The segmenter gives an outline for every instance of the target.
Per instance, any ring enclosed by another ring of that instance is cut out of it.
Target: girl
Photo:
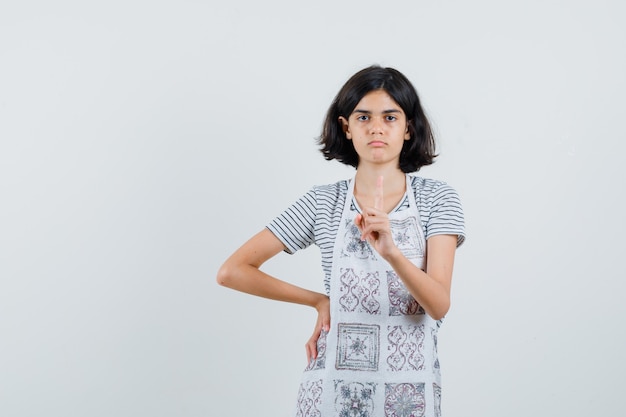
[[[262,297],[307,305],[317,309],[318,317],[313,334],[306,344],[307,364],[297,398],[296,416],[346,417],[359,416],[440,416],[441,387],[437,347],[437,331],[450,305],[450,290],[455,250],[464,240],[464,218],[457,193],[444,182],[408,175],[433,162],[436,155],[432,133],[415,89],[407,78],[395,69],[372,66],[356,72],[341,89],[328,110],[319,142],[325,158],[354,166],[357,172],[352,179],[313,188],[236,251],[220,268],[217,280],[221,285]],[[282,251],[292,253],[314,243],[320,247],[326,294],[310,291],[269,276],[259,269],[264,262]]]

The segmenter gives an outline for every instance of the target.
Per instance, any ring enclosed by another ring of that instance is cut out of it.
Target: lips
[[[382,141],[372,141],[368,143],[369,146],[376,147],[382,147],[386,145],[386,143]]]

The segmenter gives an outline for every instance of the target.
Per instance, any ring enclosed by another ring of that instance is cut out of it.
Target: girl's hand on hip
[[[330,301],[328,297],[324,295],[315,307],[318,313],[317,321],[312,335],[306,343],[305,346],[307,358],[307,363],[309,363],[318,356],[317,342],[322,332],[328,332],[330,328]]]

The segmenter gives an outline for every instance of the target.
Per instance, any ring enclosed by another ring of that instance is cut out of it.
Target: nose
[[[370,133],[373,134],[378,134],[382,133],[383,129],[383,124],[381,119],[376,117],[377,118],[372,118],[370,124]]]

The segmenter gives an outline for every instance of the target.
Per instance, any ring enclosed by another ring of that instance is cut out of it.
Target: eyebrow
[[[402,110],[393,109],[387,109],[389,110],[385,110],[381,113],[385,114],[398,113],[402,112],[400,111]],[[368,110],[359,109],[355,109],[352,113],[360,113],[371,114],[372,112]]]

